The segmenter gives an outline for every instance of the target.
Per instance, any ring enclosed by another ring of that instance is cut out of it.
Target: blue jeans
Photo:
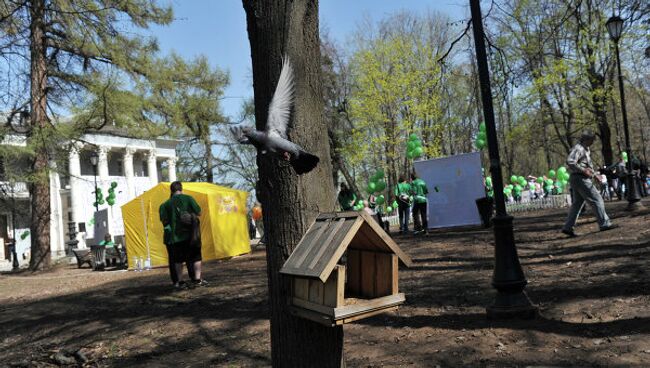
[[[400,231],[408,232],[409,217],[410,213],[410,209],[409,205],[401,203],[399,203],[398,206],[399,223],[400,227]]]
[[[605,211],[603,199],[590,178],[577,174],[571,174],[570,179],[570,184],[573,191],[573,199],[569,214],[564,225],[563,229],[569,231],[573,230],[583,206],[585,202],[589,203],[593,209],[596,215],[599,226],[601,228],[611,225],[611,221]]]

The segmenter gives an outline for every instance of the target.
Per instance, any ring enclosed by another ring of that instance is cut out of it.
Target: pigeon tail
[[[319,157],[309,153],[305,152],[300,152],[298,158],[290,161],[290,162],[298,176],[309,172],[315,168],[319,162]]]

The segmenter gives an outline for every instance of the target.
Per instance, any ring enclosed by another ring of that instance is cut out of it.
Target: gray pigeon
[[[253,144],[261,154],[272,153],[290,162],[295,171],[299,175],[309,172],[315,168],[319,161],[318,157],[305,151],[303,148],[287,139],[286,131],[290,115],[290,111],[293,100],[293,74],[291,65],[288,58],[284,58],[283,64],[277,87],[270,103],[268,114],[266,131],[258,131],[251,127],[234,127],[230,130],[241,144]]]

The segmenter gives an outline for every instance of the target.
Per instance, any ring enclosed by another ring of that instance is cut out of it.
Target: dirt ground
[[[515,220],[515,235],[521,262],[528,280],[527,293],[540,310],[540,317],[533,320],[487,320],[485,310],[495,297],[490,284],[493,265],[493,229],[438,230],[425,237],[399,236],[395,240],[414,259],[414,267],[400,270],[400,287],[408,301],[397,311],[345,325],[345,351],[348,367],[524,367],[529,366],[650,367],[650,209],[631,215],[623,210],[625,202],[607,203],[608,213],[622,227],[600,234],[591,214],[580,219],[578,230],[585,234],[572,240],[559,233],[567,209],[518,215]],[[208,262],[204,267],[209,287],[183,291],[171,291],[166,268],[145,272],[114,271],[96,272],[65,265],[47,273],[0,274],[0,366],[54,367],[57,358],[79,351],[87,361],[84,366],[201,367],[264,367],[270,365],[269,324],[267,318],[265,251],[259,246],[252,254],[221,262]]]

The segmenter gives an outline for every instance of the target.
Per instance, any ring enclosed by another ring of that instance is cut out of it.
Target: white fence
[[[531,200],[525,197],[518,203],[514,202],[510,203],[506,203],[506,209],[509,214],[526,212],[546,209],[568,207],[571,203],[570,195],[566,194],[559,195],[549,195],[543,198],[535,199]],[[382,217],[384,221],[388,221],[393,226],[399,226],[399,219],[397,214],[387,216]],[[410,212],[409,219],[409,223],[412,224],[413,220],[412,214]]]
[[[566,194],[562,194],[560,195],[549,195],[543,198],[524,201],[523,197],[521,202],[506,203],[506,211],[509,213],[525,212],[546,209],[568,207],[571,203],[570,195]]]

